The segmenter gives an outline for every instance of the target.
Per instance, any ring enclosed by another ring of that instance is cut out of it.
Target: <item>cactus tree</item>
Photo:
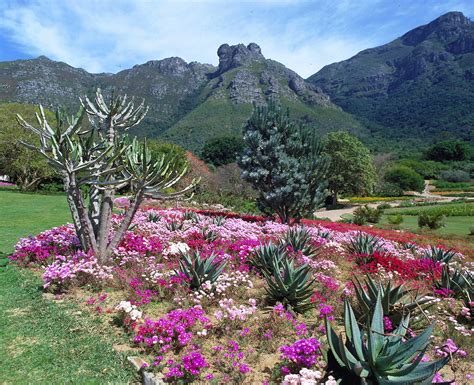
[[[46,118],[43,108],[39,106],[40,113],[36,115],[39,127],[35,127],[25,121],[21,116],[17,116],[19,124],[39,137],[41,145],[37,146],[22,141],[25,146],[41,153],[62,177],[76,231],[85,252],[93,252],[101,263],[106,263],[115,248],[120,242],[129,227],[138,208],[143,199],[148,196],[163,199],[173,199],[192,189],[196,181],[182,191],[166,195],[164,190],[174,185],[186,173],[186,167],[179,169],[174,160],[167,160],[164,155],[160,157],[153,157],[146,145],[126,136],[125,131],[141,122],[148,111],[143,102],[136,107],[133,98],[127,101],[127,96],[112,96],[107,102],[100,91],[98,88],[94,102],[85,97],[77,114],[68,118],[62,111],[58,110],[56,127],[51,127]],[[112,231],[112,213],[114,199],[117,189],[126,187],[131,191],[132,197],[130,204],[118,226]],[[83,124],[83,118],[87,114],[90,125]]]

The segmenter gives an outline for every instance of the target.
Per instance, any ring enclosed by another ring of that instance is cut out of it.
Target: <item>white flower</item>
[[[131,319],[134,320],[140,319],[142,316],[142,312],[136,309],[132,310],[129,314]]]
[[[176,243],[171,243],[165,251],[164,253],[167,254],[175,255],[177,254],[189,252],[190,248],[186,243],[182,242],[178,242]]]

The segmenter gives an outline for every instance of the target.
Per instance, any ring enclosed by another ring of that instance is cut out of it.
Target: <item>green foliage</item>
[[[268,303],[273,304],[280,303],[287,308],[292,311],[300,313],[304,312],[309,309],[312,305],[308,300],[312,296],[314,279],[311,279],[311,267],[305,264],[295,267],[294,262],[284,256],[279,262],[276,258],[272,262],[273,273],[262,270],[264,276],[267,284],[266,288]]]
[[[415,191],[422,192],[424,188],[424,181],[423,177],[412,169],[405,166],[395,166],[386,171],[384,176],[384,180],[388,182],[396,185],[404,191]]]
[[[424,254],[423,253],[423,258],[428,258],[432,260],[433,262],[437,262],[445,264],[449,263],[457,254],[456,251],[452,250],[447,250],[434,246],[430,245],[430,249],[426,250]]]
[[[173,162],[178,170],[183,170],[188,166],[188,162],[186,157],[186,153],[184,149],[178,145],[168,142],[160,140],[152,139],[148,139],[146,142],[147,147],[153,157],[157,159],[164,155],[166,161]]]
[[[393,215],[388,215],[387,217],[387,221],[392,225],[400,225],[403,221],[403,216],[400,214],[395,214]]]
[[[350,255],[361,256],[366,256],[366,260],[362,261],[365,263],[370,261],[373,254],[382,250],[382,240],[375,236],[366,233],[360,232],[359,234],[351,239],[350,243],[346,245],[346,250]]]
[[[343,194],[353,196],[364,196],[373,192],[376,180],[376,175],[372,157],[368,149],[363,145],[361,141],[347,132],[340,131],[330,133],[325,137],[324,152],[330,156],[331,160],[330,167],[328,171],[328,187],[334,197],[333,203],[336,203],[338,194]]]
[[[450,360],[449,356],[433,362],[421,362],[429,343],[430,337],[433,331],[434,325],[430,326],[417,336],[410,339],[404,339],[409,327],[410,315],[405,316],[398,327],[389,334],[385,334],[383,316],[382,293],[378,291],[372,318],[366,329],[361,331],[353,310],[348,301],[345,300],[344,318],[346,341],[343,340],[342,334],[338,336],[326,318],[326,330],[329,347],[328,362],[328,373],[341,380],[340,385],[355,384],[382,384],[399,385],[419,383],[429,385],[436,372]]]
[[[427,227],[433,230],[438,229],[443,226],[443,222],[444,216],[441,212],[431,214],[431,213],[427,212],[423,212],[419,214],[418,219],[418,225],[420,228]]]
[[[328,157],[322,153],[322,147],[313,131],[302,125],[298,125],[289,118],[289,112],[285,113],[281,107],[272,102],[262,108],[256,106],[253,114],[244,127],[244,139],[246,146],[243,154],[239,159],[239,165],[242,169],[242,177],[253,185],[259,194],[257,200],[259,209],[268,214],[276,213],[283,223],[289,223],[292,219],[299,220],[306,214],[312,213],[323,201],[326,184],[325,179],[328,166]]]
[[[470,303],[474,300],[474,277],[470,271],[466,271],[464,272],[458,269],[450,269],[449,265],[445,265],[443,268],[440,280],[434,284],[437,289],[447,289],[454,297],[463,299],[467,306],[470,307]]]
[[[445,170],[449,168],[449,166],[439,162],[423,160],[408,159],[404,159],[397,162],[397,165],[402,166],[408,167],[412,169],[419,174],[423,176],[424,179],[434,179],[439,177],[441,171]]]
[[[440,174],[441,179],[448,182],[454,182],[452,183],[461,182],[467,182],[471,180],[469,173],[465,171],[461,170],[445,170],[447,171],[442,171]]]
[[[449,203],[444,203],[423,205],[419,205],[415,206],[411,204],[404,208],[396,208],[388,210],[387,209],[387,213],[395,213],[403,215],[412,215],[414,216],[419,215],[422,213],[437,214],[441,214],[445,216],[474,216],[474,204],[466,202],[451,202]]]
[[[384,210],[377,208],[372,208],[367,205],[360,206],[353,212],[354,218],[354,223],[360,225],[360,223],[364,224],[365,222],[374,223],[378,223]]]
[[[447,190],[451,191],[456,190],[462,191],[467,190],[474,189],[474,185],[473,183],[461,182],[449,182],[442,180],[435,180],[431,183],[436,187],[436,190]]]
[[[155,223],[160,221],[162,217],[162,216],[156,213],[152,212],[148,214],[147,217],[148,222],[155,222]]]
[[[234,136],[225,136],[212,139],[206,142],[201,153],[202,159],[215,166],[220,166],[235,162],[237,157],[244,150],[244,143],[242,138]]]
[[[0,104],[0,174],[10,176],[11,180],[18,185],[21,190],[26,191],[33,191],[37,189],[39,184],[46,181],[55,175],[54,170],[43,156],[30,149],[24,147],[19,141],[30,141],[39,145],[39,141],[34,134],[19,126],[16,118],[16,114],[22,114],[30,120],[35,120],[35,107],[27,104],[11,103]],[[54,122],[54,114],[46,110],[45,113],[49,120]]]
[[[383,315],[390,318],[393,324],[398,325],[404,315],[409,311],[412,315],[420,311],[422,305],[426,304],[432,300],[428,299],[416,298],[413,300],[407,299],[411,294],[411,290],[405,289],[403,285],[392,286],[391,280],[384,286],[380,284],[378,286],[371,277],[367,276],[365,282],[366,290],[359,280],[355,277],[354,285],[356,297],[359,305],[359,310],[356,314],[357,318],[361,320],[367,319],[373,312],[377,303],[377,297],[380,293],[382,304]]]
[[[220,275],[226,266],[226,262],[220,263],[215,262],[216,255],[212,254],[206,258],[202,258],[198,250],[190,251],[190,254],[183,254],[179,262],[179,273],[182,274],[188,278],[189,287],[194,290],[198,290],[204,282],[209,281],[213,284]]]
[[[458,141],[444,141],[435,144],[428,149],[425,155],[426,159],[430,160],[443,162],[444,161],[460,161],[469,160],[471,153],[471,147],[468,142]]]
[[[304,227],[290,227],[284,235],[282,242],[286,247],[290,247],[293,251],[297,253],[301,252],[304,256],[314,257],[317,252],[316,248],[312,245],[311,236],[310,232]]]
[[[283,244],[275,244],[271,242],[261,245],[255,249],[253,256],[249,260],[249,264],[262,274],[265,272],[270,275],[274,275],[274,271],[275,267],[281,266],[283,259],[287,258],[288,256],[287,252]]]

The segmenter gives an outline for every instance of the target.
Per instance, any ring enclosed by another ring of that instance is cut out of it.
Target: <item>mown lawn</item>
[[[453,216],[451,217],[447,217],[443,220],[444,226],[438,229],[434,230],[425,230],[430,233],[440,235],[446,235],[469,236],[471,227],[474,226],[474,216]],[[400,230],[401,229],[407,230],[415,232],[419,232],[420,228],[418,226],[418,217],[411,215],[402,215],[403,221],[399,226]],[[387,215],[383,215],[381,220],[379,224],[384,225],[388,225]],[[474,241],[474,237],[472,237],[473,242]]]
[[[68,383],[81,384],[128,383],[136,380],[135,375],[124,354],[115,352],[112,347],[113,343],[120,344],[123,337],[110,335],[111,329],[102,324],[100,320],[72,303],[48,300],[42,295],[40,275],[8,263],[3,259],[0,263],[0,318],[2,322],[0,329],[0,384],[57,384]],[[70,219],[65,197],[61,195],[46,195],[24,194],[12,191],[0,191],[0,252],[6,254],[11,252],[18,238],[37,233],[47,228],[67,222]]]

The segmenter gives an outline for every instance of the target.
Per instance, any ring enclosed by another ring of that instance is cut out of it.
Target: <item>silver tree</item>
[[[57,123],[55,129],[49,125],[41,105],[36,116],[39,127],[34,127],[17,114],[18,124],[39,136],[40,145],[36,146],[22,141],[25,146],[41,153],[62,177],[76,231],[85,252],[93,252],[101,263],[107,263],[114,249],[121,241],[130,225],[137,210],[146,196],[164,200],[175,199],[192,190],[199,181],[194,180],[187,188],[174,193],[165,193],[187,172],[187,166],[179,168],[175,159],[167,159],[164,154],[155,158],[147,148],[146,141],[140,143],[136,138],[130,139],[123,133],[142,121],[148,111],[143,102],[136,107],[133,98],[127,102],[127,96],[113,96],[106,102],[101,91],[97,89],[95,101],[85,97],[76,116],[68,117],[59,110],[56,115]],[[130,204],[117,227],[112,229],[112,216],[116,191],[126,187],[130,189],[132,196]],[[90,126],[86,128],[82,121],[86,113],[89,119]]]

